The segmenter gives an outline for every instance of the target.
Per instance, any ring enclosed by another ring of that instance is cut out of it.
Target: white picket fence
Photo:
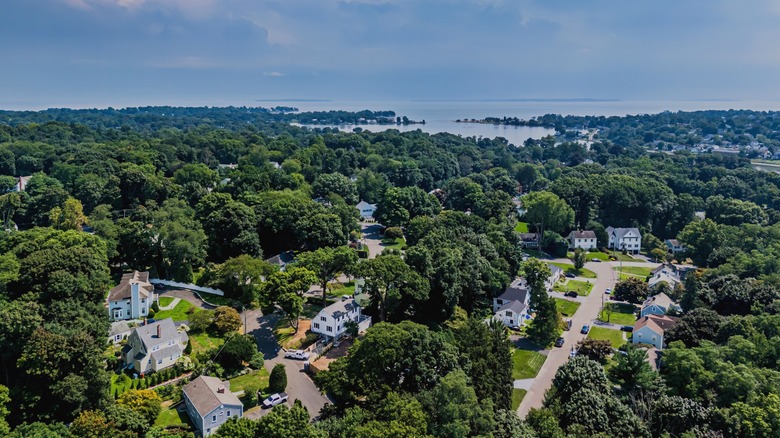
[[[221,290],[207,287],[199,286],[194,284],[182,283],[168,280],[158,279],[150,279],[149,282],[153,284],[162,284],[166,286],[181,288],[220,296],[224,296],[224,292]]]

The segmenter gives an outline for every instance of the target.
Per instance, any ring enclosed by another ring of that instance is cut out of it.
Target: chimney
[[[146,316],[145,318],[144,316],[143,324],[145,327],[148,323]]]
[[[218,393],[223,394],[225,391],[225,387],[221,385],[220,385],[217,390]]]
[[[161,338],[162,333],[161,324],[157,324],[156,330],[157,332],[157,338]]]

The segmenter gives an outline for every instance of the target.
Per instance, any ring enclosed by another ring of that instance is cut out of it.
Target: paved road
[[[369,258],[373,258],[381,254],[385,247],[382,243],[383,236],[379,233],[383,227],[377,223],[362,222],[361,225],[361,229],[363,236],[363,243],[367,245],[369,250]]]
[[[310,378],[303,370],[303,361],[283,358],[284,351],[280,348],[273,335],[273,328],[281,316],[277,314],[265,315],[259,310],[247,310],[246,317],[247,333],[254,336],[258,344],[258,348],[265,358],[265,367],[270,372],[276,364],[281,363],[285,364],[288,383],[287,390],[290,405],[297,398],[308,410],[309,415],[312,419],[317,416],[324,405],[330,402],[326,396],[322,394]]]
[[[559,367],[568,360],[571,348],[578,342],[586,336],[579,332],[583,325],[591,325],[593,320],[597,318],[602,305],[602,301],[605,297],[604,290],[608,288],[614,288],[615,274],[610,263],[604,262],[600,263],[589,262],[584,266],[597,274],[597,279],[590,279],[594,285],[591,293],[586,297],[578,297],[577,301],[582,303],[578,310],[572,318],[572,329],[563,333],[565,343],[562,348],[553,348],[549,353],[546,360],[539,373],[534,379],[520,405],[517,412],[520,417],[524,418],[531,408],[541,408],[545,393],[552,386],[552,381]],[[567,262],[563,259],[554,261]]]

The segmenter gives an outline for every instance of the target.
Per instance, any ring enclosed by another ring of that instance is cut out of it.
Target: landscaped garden
[[[566,263],[554,262],[548,262],[551,264],[563,269],[565,274],[572,274],[579,277],[590,278],[596,278],[597,276],[594,272],[588,269],[584,268],[578,270],[574,268],[574,265]]]
[[[512,374],[512,378],[516,380],[532,378],[536,376],[541,368],[547,357],[535,351],[515,349],[512,355],[513,367]]]
[[[601,340],[608,340],[613,347],[617,348],[626,342],[624,338],[624,332],[618,330],[600,327],[592,327],[588,335],[589,338]]]
[[[574,315],[574,314],[580,306],[579,302],[572,301],[560,298],[554,298],[558,312],[565,316],[569,317]]]
[[[608,322],[614,324],[625,325],[629,325],[633,326],[636,320],[635,312],[636,308],[634,305],[626,303],[613,303],[609,302],[604,304],[604,307],[599,315],[599,319],[604,322]]]
[[[593,287],[592,283],[585,281],[576,280],[570,279],[559,281],[555,283],[554,290],[556,291],[565,293],[571,291],[577,292],[577,294],[581,296],[585,296],[589,295]]]

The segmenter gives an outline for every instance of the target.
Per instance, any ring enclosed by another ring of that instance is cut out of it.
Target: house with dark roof
[[[639,253],[641,249],[641,234],[637,228],[614,228],[610,226],[606,230],[608,237],[608,248],[635,254]]]
[[[113,321],[131,319],[141,319],[147,316],[152,304],[154,300],[154,287],[149,281],[149,272],[145,272],[133,271],[134,272],[124,274],[119,284],[110,290],[107,300],[107,305],[109,313],[109,319]]]
[[[521,246],[524,248],[534,248],[534,249],[539,247],[539,241],[537,233],[518,233],[521,241]]]
[[[322,309],[312,320],[311,327],[311,331],[322,335],[328,338],[338,338],[346,332],[346,323],[351,321],[357,323],[360,331],[366,330],[371,324],[371,317],[361,313],[361,307],[354,298],[348,298],[336,302]]]
[[[182,388],[182,394],[187,413],[198,430],[200,436],[205,437],[215,433],[221,425],[231,418],[243,418],[243,405],[236,395],[230,391],[230,382],[221,380],[215,377],[205,376],[199,376]]]
[[[664,349],[664,339],[665,331],[672,327],[678,322],[678,318],[662,315],[651,315],[653,314],[642,317],[635,323],[632,336],[632,343],[637,344],[647,344],[652,345],[659,350]]]
[[[183,356],[188,340],[186,332],[178,330],[171,317],[163,320],[133,328],[127,339],[127,343],[122,350],[122,356],[125,366],[142,375],[157,371],[174,365],[178,359]]]
[[[294,253],[291,251],[287,251],[276,255],[266,260],[270,264],[278,266],[281,271],[284,271],[287,265],[288,264],[294,262]]]
[[[567,238],[569,245],[569,249],[573,249],[580,248],[584,250],[592,250],[597,248],[597,240],[595,232],[590,230],[580,231],[571,231]]]
[[[501,322],[508,327],[513,328],[519,328],[527,318],[530,300],[530,293],[525,279],[521,277],[517,277],[505,290],[501,295],[493,299],[493,310],[494,314],[493,319]]]

